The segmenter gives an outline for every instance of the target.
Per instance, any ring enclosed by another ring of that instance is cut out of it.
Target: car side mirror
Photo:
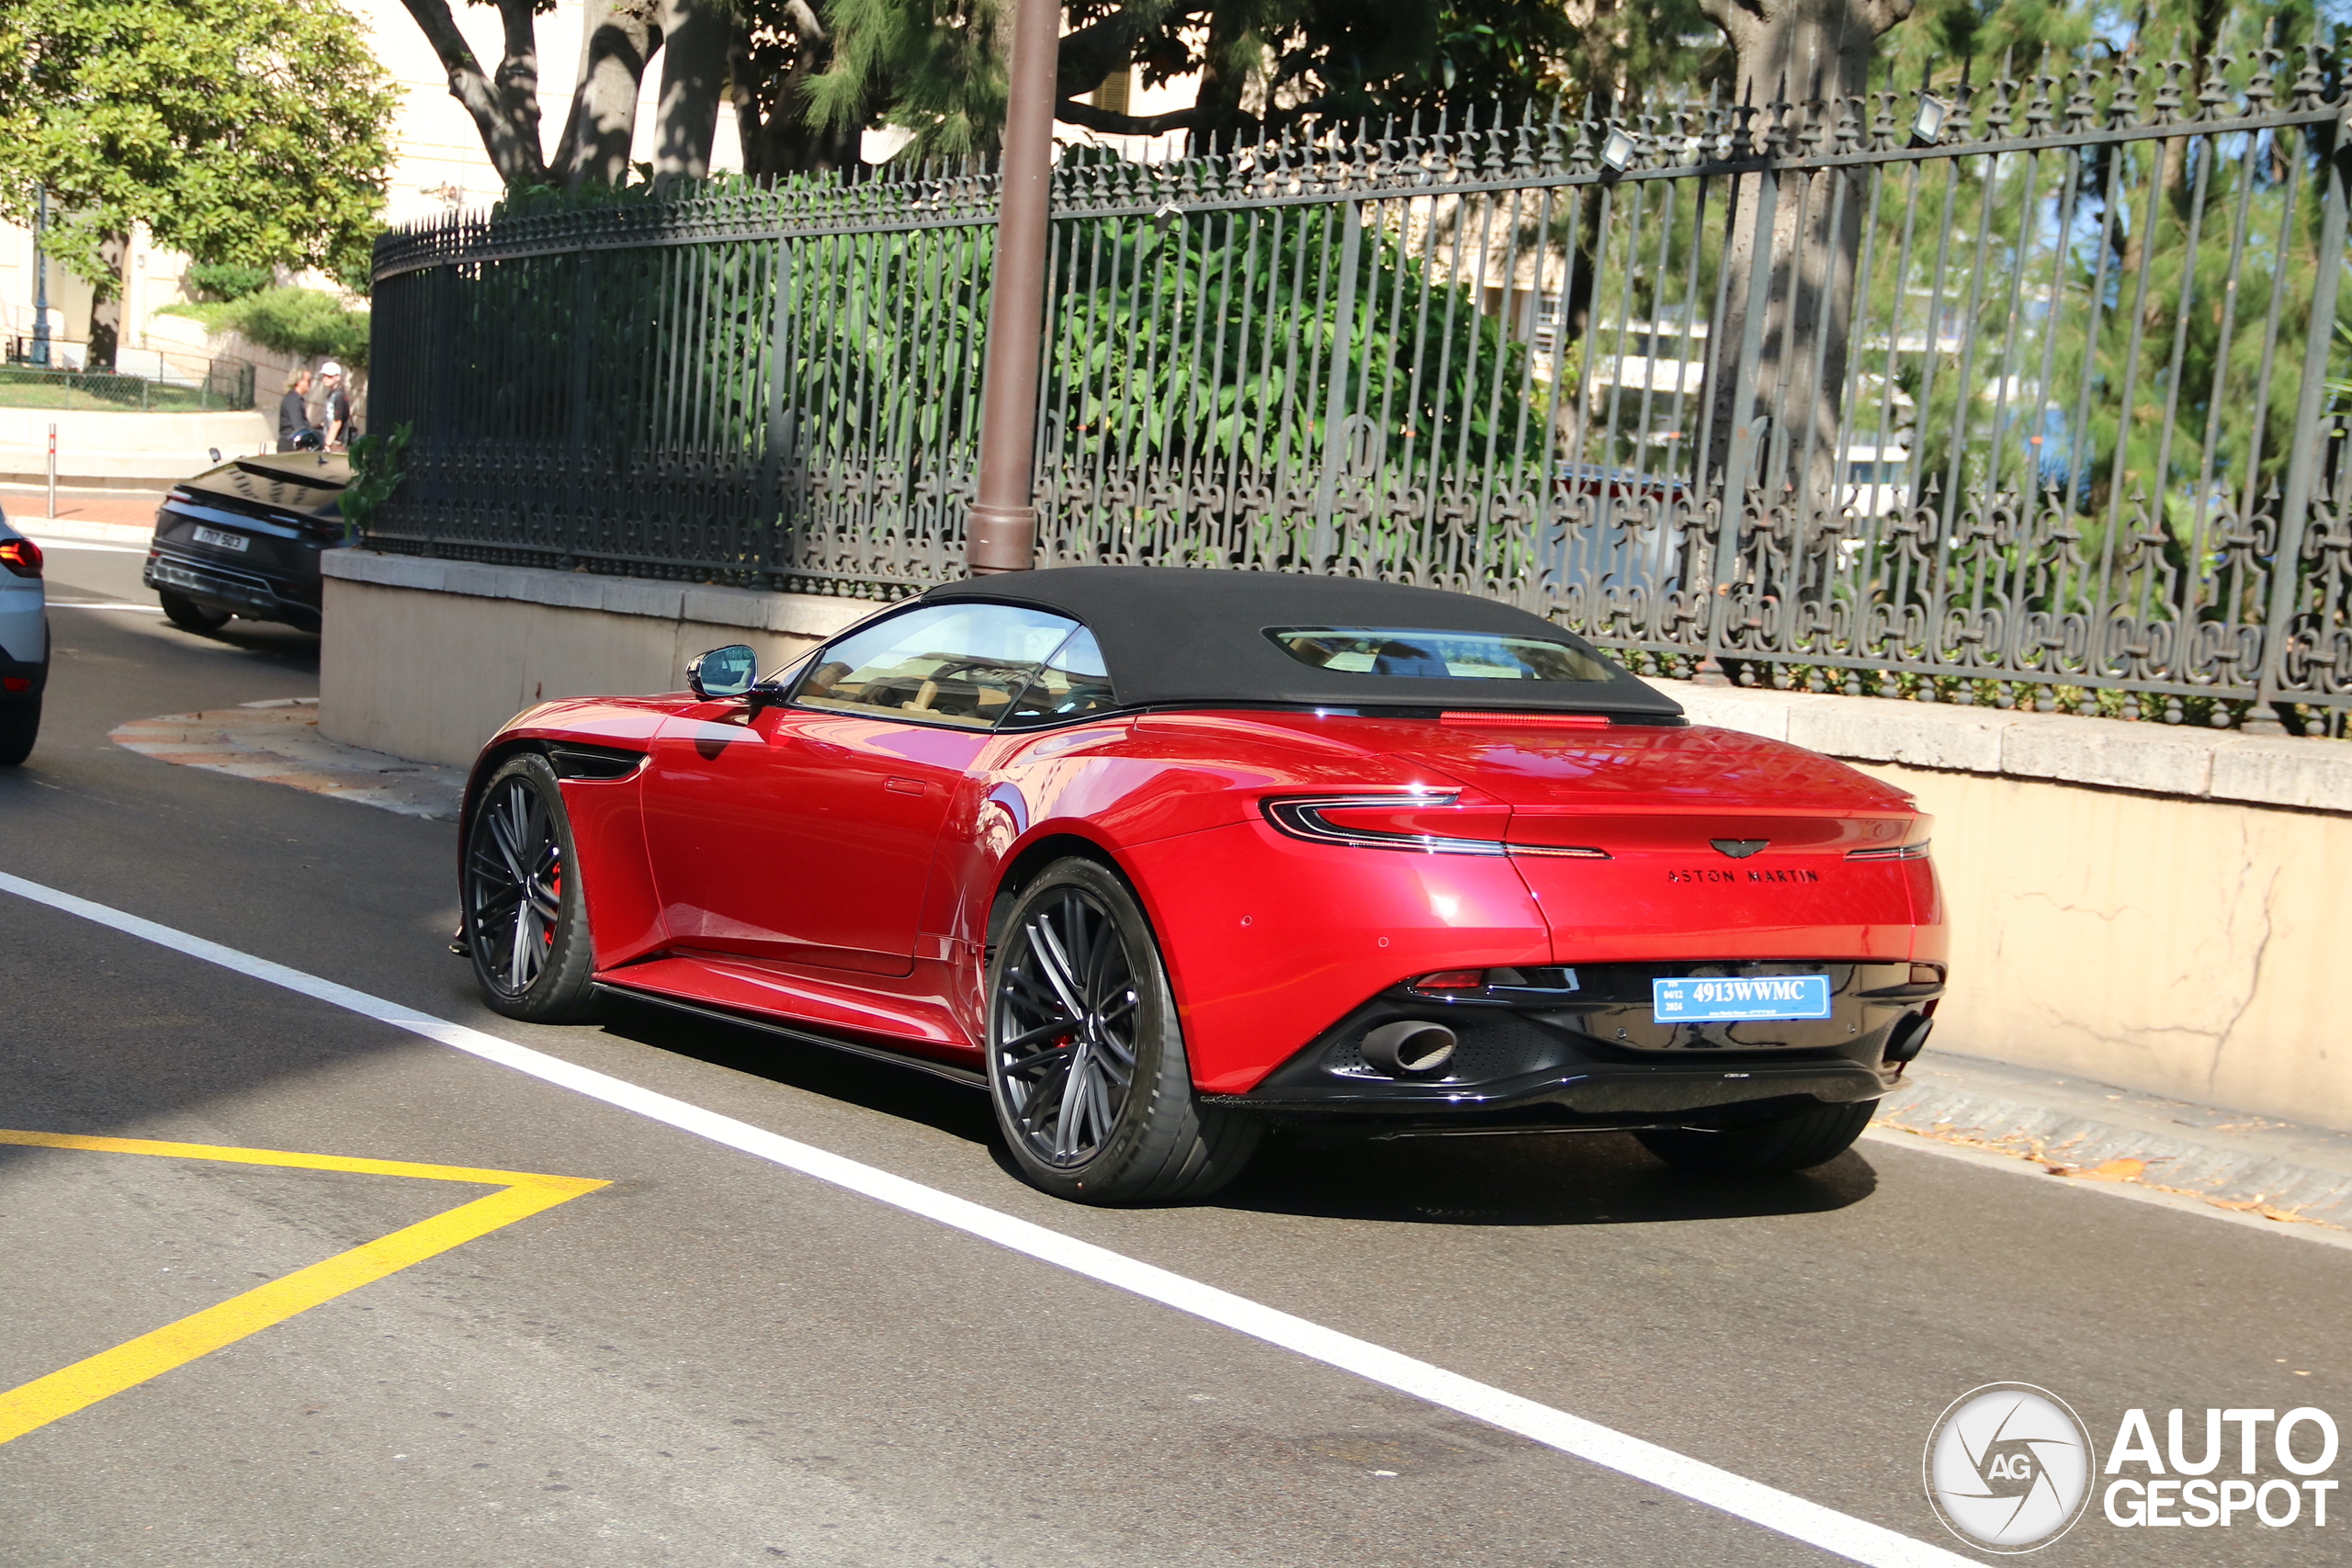
[[[748,645],[736,644],[710,650],[695,658],[687,668],[687,681],[695,695],[705,700],[740,697],[749,693],[758,679],[757,652]]]

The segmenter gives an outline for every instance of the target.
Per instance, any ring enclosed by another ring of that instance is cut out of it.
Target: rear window
[[[1613,668],[1597,656],[1562,642],[1511,635],[1392,627],[1328,626],[1270,628],[1266,634],[1289,656],[1306,665],[1336,672],[1454,680],[1510,680],[1558,683],[1600,683],[1613,680]]]

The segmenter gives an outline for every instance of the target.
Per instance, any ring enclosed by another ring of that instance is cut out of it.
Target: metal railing
[[[185,355],[168,351],[124,351],[124,361],[139,360],[138,370],[120,363],[115,370],[95,370],[36,364],[29,338],[13,341],[5,362],[0,362],[0,406],[28,406],[129,412],[199,412],[254,408],[255,368],[249,361]],[[86,345],[52,342],[51,351]]]
[[[1156,165],[1073,153],[1057,169],[1036,470],[1040,564],[1136,561],[1383,576],[1509,599],[1573,626],[1650,671],[1846,691],[2340,733],[2352,701],[2352,487],[2338,397],[2352,334],[2337,329],[2346,211],[2340,73],[2314,50],[2301,60],[2055,71],[1957,93],[1683,108],[1623,122],[1346,126]],[[380,428],[413,423],[409,481],[370,529],[379,547],[888,598],[962,572],[996,192],[986,171],[968,168],[438,221],[389,235],[378,246],[374,393]]]

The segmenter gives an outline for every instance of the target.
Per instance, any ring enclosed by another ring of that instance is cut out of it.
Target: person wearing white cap
[[[341,450],[346,446],[351,436],[352,410],[349,397],[345,386],[343,368],[337,361],[329,360],[322,367],[320,374],[323,386],[323,422],[327,446],[331,450]]]

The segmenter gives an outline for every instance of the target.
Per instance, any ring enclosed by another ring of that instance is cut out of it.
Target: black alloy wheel
[[[543,757],[526,753],[507,760],[486,784],[469,821],[461,889],[466,948],[488,1005],[506,1016],[535,1021],[569,1021],[594,1016],[593,958],[571,829],[555,773]]]
[[[1002,919],[989,971],[988,1077],[1001,1128],[1018,1166],[1032,1183],[1058,1197],[1102,1204],[1178,1201],[1204,1197],[1238,1176],[1260,1140],[1258,1123],[1198,1107],[1165,969],[1140,908],[1117,874],[1092,860],[1074,857],[1055,863],[1023,889]]]
[[[184,630],[199,635],[208,635],[220,629],[231,617],[227,612],[214,610],[200,604],[182,594],[165,590],[158,590],[159,603],[166,616],[174,625]]]

